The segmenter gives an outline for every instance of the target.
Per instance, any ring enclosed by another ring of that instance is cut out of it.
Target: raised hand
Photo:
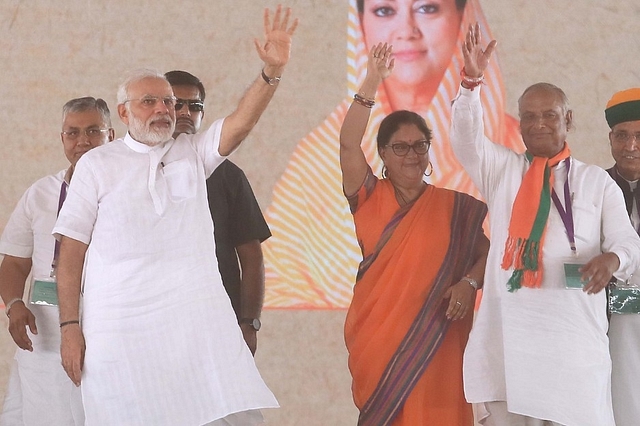
[[[487,67],[492,54],[498,41],[492,40],[484,51],[481,45],[482,42],[479,24],[477,23],[474,25],[470,25],[464,42],[462,48],[463,55],[465,64],[464,67],[466,75],[472,78],[476,78],[481,76]]]
[[[375,75],[379,76],[380,80],[387,78],[392,72],[396,61],[392,57],[390,60],[393,46],[386,43],[380,43],[372,47],[369,53],[367,68],[367,75]]]
[[[281,4],[277,6],[272,23],[270,10],[266,8],[264,14],[264,21],[265,41],[263,45],[257,38],[254,41],[257,51],[262,61],[265,63],[265,67],[269,67],[269,71],[281,72],[283,67],[289,62],[292,37],[298,25],[298,18],[294,19],[289,27],[289,22],[291,15],[291,9],[287,8],[283,16]],[[267,73],[271,77],[275,76]]]

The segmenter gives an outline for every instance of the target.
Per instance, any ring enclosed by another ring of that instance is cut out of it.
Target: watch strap
[[[280,82],[281,78],[282,77],[278,76],[271,78],[266,75],[264,71],[262,68],[261,75],[264,81],[268,84],[272,86],[274,86]]]

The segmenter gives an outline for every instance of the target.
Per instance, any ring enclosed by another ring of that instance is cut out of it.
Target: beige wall
[[[208,90],[206,121],[230,112],[249,83],[258,76],[261,65],[253,49],[252,38],[261,37],[262,7],[276,5],[276,1],[237,0],[199,1],[67,0],[63,2],[4,0],[0,4],[0,145],[0,230],[20,196],[35,179],[66,167],[59,140],[61,105],[70,98],[87,95],[103,97],[110,103],[119,137],[124,129],[115,116],[115,91],[124,71],[144,66],[165,70],[186,69],[201,77]],[[603,107],[614,91],[640,84],[638,65],[640,44],[636,23],[640,10],[637,0],[585,0],[578,2],[546,0],[483,0],[483,6],[498,44],[507,91],[508,110],[515,115],[517,97],[526,86],[538,81],[550,81],[565,89],[574,108],[577,128],[569,138],[576,157],[603,166],[611,165]],[[269,205],[271,189],[298,140],[329,114],[346,93],[346,0],[289,1],[301,19],[290,64],[270,109],[233,158],[246,172],[263,207]],[[266,414],[272,425],[353,425],[358,415],[351,402],[342,331],[344,311],[271,311],[264,313],[264,330],[260,332],[258,365],[283,406]],[[0,338],[0,390],[7,377],[7,369],[13,349],[3,322]]]

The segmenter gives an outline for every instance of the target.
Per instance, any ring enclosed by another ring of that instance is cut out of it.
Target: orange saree
[[[401,208],[396,201],[393,187],[389,181],[378,179],[370,172],[362,187],[349,201],[354,217],[356,232],[363,255],[345,325],[345,341],[348,349],[354,402],[360,410],[359,425],[473,425],[472,407],[464,400],[462,380],[462,357],[472,322],[472,315],[453,323],[445,318],[446,305],[443,296],[448,287],[458,282],[473,262],[474,247],[486,213],[486,205],[468,195],[431,186],[413,203]]]

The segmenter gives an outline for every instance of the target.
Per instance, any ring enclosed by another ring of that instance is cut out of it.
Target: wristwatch
[[[253,327],[255,331],[259,331],[261,327],[261,321],[257,318],[244,318],[240,319],[239,324],[249,324]]]
[[[478,284],[476,280],[468,276],[465,276],[461,278],[461,281],[467,281],[473,288],[477,290],[478,288]]]
[[[269,85],[274,86],[280,82],[282,77],[278,76],[271,78],[266,75],[264,71],[264,69],[262,69],[261,74],[262,77],[265,82]]]

